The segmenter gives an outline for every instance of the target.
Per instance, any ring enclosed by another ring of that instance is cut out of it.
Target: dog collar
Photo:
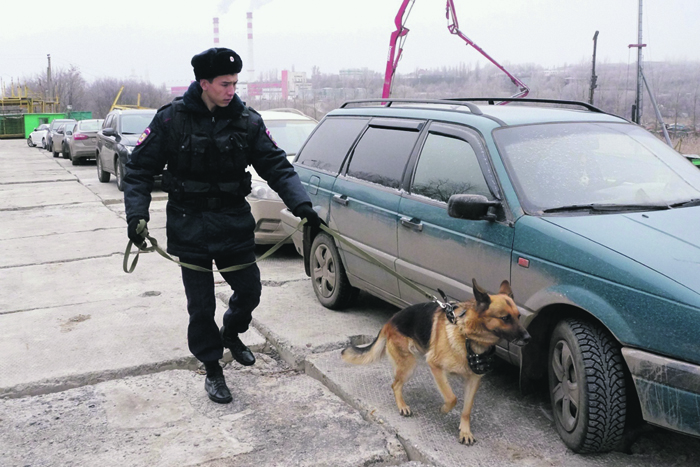
[[[477,375],[483,375],[493,370],[493,365],[495,353],[495,346],[491,346],[487,351],[481,354],[475,353],[471,348],[469,339],[466,339],[467,359],[471,371]]]

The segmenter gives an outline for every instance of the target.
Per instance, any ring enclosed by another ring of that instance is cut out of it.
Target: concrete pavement
[[[404,395],[416,414],[410,418],[399,417],[390,387],[392,376],[388,361],[360,368],[341,362],[338,351],[352,339],[359,342],[370,340],[397,309],[363,293],[355,306],[341,313],[323,308],[315,298],[299,258],[292,248],[284,248],[262,264],[263,296],[250,331],[241,337],[258,355],[258,363],[249,369],[232,362],[224,370],[235,399],[231,405],[218,405],[207,400],[198,366],[187,350],[185,301],[178,268],[156,254],[142,255],[133,275],[121,271],[126,235],[123,204],[115,183],[98,183],[94,164],[76,167],[20,140],[0,141],[0,399],[0,465],[163,465],[298,465],[302,466],[421,465],[651,466],[700,465],[700,440],[656,429],[645,429],[626,452],[579,457],[566,449],[555,432],[547,399],[543,395],[520,396],[515,369],[504,364],[485,379],[477,398],[471,424],[478,443],[470,448],[457,443],[458,409],[446,415],[439,414],[440,396],[425,365],[420,364]],[[165,244],[165,196],[155,192],[149,231]],[[217,284],[220,320],[231,290],[221,280]],[[452,382],[459,395],[459,381]]]

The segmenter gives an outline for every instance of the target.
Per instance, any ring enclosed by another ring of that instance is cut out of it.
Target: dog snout
[[[531,339],[531,336],[524,328],[520,336],[512,342],[515,345],[520,346],[524,346],[528,344]]]

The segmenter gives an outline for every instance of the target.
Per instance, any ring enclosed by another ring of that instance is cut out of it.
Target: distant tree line
[[[66,69],[57,68],[52,71],[51,83],[48,83],[46,75],[38,74],[22,80],[20,84],[23,92],[26,86],[30,97],[53,100],[57,97],[59,101],[58,112],[66,112],[69,106],[74,111],[91,111],[94,118],[104,118],[109,111],[122,86],[125,86],[117,102],[121,104],[136,105],[138,101],[142,107],[157,108],[173,99],[165,85],[158,86],[142,80],[134,79],[100,78],[91,83],[86,82],[77,66],[71,66]],[[10,94],[6,89],[5,96]]]

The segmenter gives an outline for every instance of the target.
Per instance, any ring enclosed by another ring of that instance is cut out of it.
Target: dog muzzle
[[[489,350],[481,354],[475,353],[471,348],[469,339],[466,339],[467,358],[470,370],[477,375],[483,375],[492,371],[494,367],[495,351],[495,346],[491,346]]]

